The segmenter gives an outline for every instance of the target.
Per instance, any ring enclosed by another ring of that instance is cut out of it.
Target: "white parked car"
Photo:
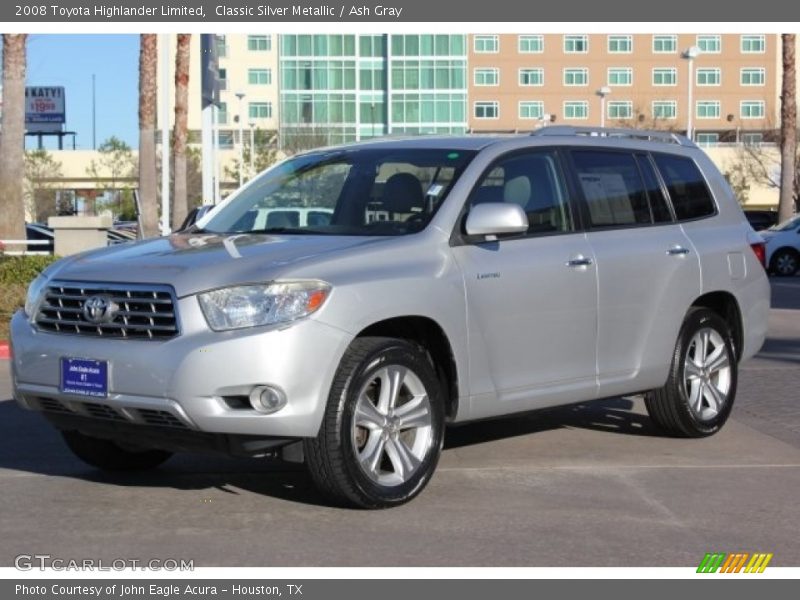
[[[766,259],[769,271],[777,276],[794,276],[800,269],[800,213],[791,218],[760,233],[766,242]]]

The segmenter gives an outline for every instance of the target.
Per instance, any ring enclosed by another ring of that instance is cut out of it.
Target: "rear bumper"
[[[21,311],[11,321],[12,379],[15,399],[24,408],[56,414],[142,426],[157,426],[174,430],[287,438],[312,437],[317,434],[335,370],[353,336],[338,329],[307,318],[288,327],[217,333],[207,329],[194,297],[180,300],[183,334],[165,341],[106,339],[77,335],[44,333],[33,328]],[[64,356],[108,361],[108,396],[100,399],[65,394],[60,391],[60,360]],[[223,398],[229,396],[247,396],[256,385],[270,385],[282,389],[288,400],[287,405],[275,413],[266,415],[249,408],[232,408]]]

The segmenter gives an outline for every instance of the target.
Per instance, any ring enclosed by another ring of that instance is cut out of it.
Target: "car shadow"
[[[73,456],[62,441],[60,434],[37,413],[22,410],[11,401],[1,401],[0,406],[0,468],[34,474],[71,478],[106,485],[133,487],[171,488],[180,490],[217,491],[237,496],[243,490],[292,502],[318,506],[331,506],[331,502],[317,491],[304,466],[271,459],[248,459],[209,454],[178,454],[158,468],[148,472],[108,474],[89,467]],[[445,451],[562,428],[582,428],[627,435],[657,435],[647,416],[632,411],[635,402],[627,398],[615,398],[537,411],[447,428]]]

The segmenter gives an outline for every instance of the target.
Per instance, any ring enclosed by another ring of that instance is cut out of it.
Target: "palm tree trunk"
[[[25,240],[25,212],[23,192],[24,176],[25,93],[26,61],[26,34],[3,34],[3,73],[2,90],[3,96],[2,119],[0,123],[0,240]],[[13,250],[24,250],[24,247],[8,247]]]
[[[791,217],[794,213],[796,192],[795,187],[797,164],[797,100],[795,50],[796,46],[795,34],[782,34],[782,49],[783,73],[781,115],[781,168],[780,193],[778,217],[781,222]]]
[[[187,189],[187,159],[186,154],[188,138],[188,95],[190,48],[191,34],[178,34],[175,70],[175,120],[173,134],[174,174],[173,213],[172,218],[173,230],[177,229],[183,222],[188,212]]]
[[[156,129],[157,79],[157,38],[155,34],[140,34],[139,82],[139,195],[142,214],[142,237],[150,237],[158,235],[157,180],[155,135]]]

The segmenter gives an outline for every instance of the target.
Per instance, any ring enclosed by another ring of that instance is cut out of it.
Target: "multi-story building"
[[[643,126],[684,131],[690,126],[689,115],[691,110],[695,140],[708,144],[723,141],[755,141],[779,122],[780,62],[780,36],[772,34],[477,34],[469,36],[469,126],[472,131],[529,130],[547,123],[599,126]]]
[[[467,35],[371,35],[344,34],[340,35],[280,35],[280,84],[281,139],[285,147],[317,145],[358,140],[390,134],[437,134],[463,133],[467,128]]]
[[[251,129],[269,130],[274,131],[278,129],[278,70],[277,35],[261,34],[241,35],[217,35],[217,46],[219,59],[220,91],[220,102],[218,121],[221,148],[231,148],[238,139],[240,120],[246,142]],[[199,143],[202,124],[201,105],[201,81],[199,76],[201,56],[200,35],[193,35],[191,40],[190,55],[189,101],[188,122],[190,133],[190,143]],[[169,34],[170,65],[174,67],[175,49],[175,34]],[[170,93],[174,99],[174,84]]]

